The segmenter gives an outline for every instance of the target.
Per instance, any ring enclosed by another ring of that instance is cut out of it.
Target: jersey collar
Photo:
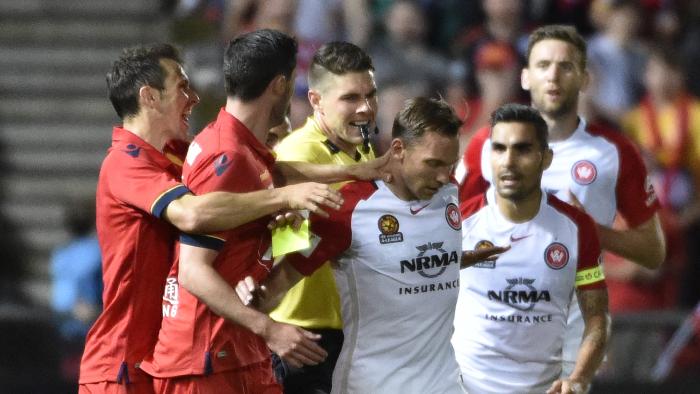
[[[132,152],[142,152],[141,154],[148,154],[149,158],[165,168],[174,163],[161,152],[156,149],[150,144],[132,132],[120,126],[114,126],[112,136],[112,145],[110,150],[119,150],[131,153],[131,157],[138,157],[138,153],[134,156]]]

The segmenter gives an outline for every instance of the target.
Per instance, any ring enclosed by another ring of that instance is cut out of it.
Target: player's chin
[[[350,143],[354,145],[359,145],[363,143],[363,139],[362,137],[357,130],[348,130],[346,136],[345,140]]]
[[[518,200],[519,198],[522,194],[522,192],[520,188],[511,187],[507,186],[499,185],[499,187],[497,187],[497,191],[498,195],[502,197],[507,199]]]
[[[428,200],[432,198],[439,190],[439,188],[423,188],[421,191],[420,195],[418,197],[422,200]]]

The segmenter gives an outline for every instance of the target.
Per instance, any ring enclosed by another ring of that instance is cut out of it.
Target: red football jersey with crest
[[[153,354],[143,363],[142,368],[155,377],[168,377],[205,374],[234,369],[269,360],[270,353],[263,340],[248,330],[225,320],[177,283],[178,267],[175,263],[165,283],[165,292],[161,289],[163,322]],[[254,135],[237,119],[222,109],[216,121],[207,126],[194,140],[189,149],[183,170],[183,181],[191,191],[197,195],[215,191],[242,193],[273,187],[271,170],[275,160],[270,150],[256,139]],[[220,251],[212,267],[233,287],[248,274],[261,283],[269,272],[272,263],[270,250],[271,240],[267,224],[270,219],[264,217],[227,231],[208,235],[182,235],[179,242]]]
[[[174,227],[160,218],[168,204],[189,191],[180,181],[181,168],[176,164],[183,159],[176,151],[169,152],[174,161],[131,132],[116,126],[113,131],[112,145],[101,167],[96,194],[96,225],[102,256],[104,290],[103,295],[103,310],[88,334],[80,370],[80,383],[91,383],[105,381],[128,383],[143,380],[147,376],[137,368],[145,356],[150,353],[156,340],[161,321],[160,317],[162,286],[174,258],[174,246],[178,233]]]

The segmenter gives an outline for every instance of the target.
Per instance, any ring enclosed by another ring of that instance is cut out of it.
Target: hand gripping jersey
[[[241,368],[269,360],[269,351],[262,339],[243,327],[230,323],[214,313],[202,302],[177,283],[179,264],[175,263],[165,284],[165,292],[161,283],[163,321],[153,354],[143,362],[142,369],[155,377],[164,378],[180,376],[209,374]],[[214,191],[223,191],[239,193],[273,187],[270,167],[274,162],[274,158],[268,148],[261,144],[246,127],[226,111],[221,110],[216,121],[207,126],[191,144],[183,170],[183,179],[195,194],[203,194]],[[265,280],[271,266],[270,253],[270,234],[266,226],[269,219],[261,218],[233,229],[212,235],[182,235],[179,242],[220,251],[213,266],[223,279],[233,286],[248,274],[259,281]]]
[[[329,220],[312,215],[311,230],[316,237],[306,255],[296,254],[289,256],[287,261],[306,276],[327,260],[335,261],[334,272],[340,295],[345,337],[342,350],[333,375],[333,393],[462,393],[458,378],[458,367],[449,341],[453,330],[452,324],[459,285],[459,264],[461,257],[461,237],[456,185],[448,184],[427,201],[404,201],[397,198],[383,182],[352,182],[341,189],[345,202],[340,211],[331,211]]]
[[[494,190],[490,189],[486,197],[478,196],[462,204],[463,224],[463,250],[470,250],[496,245],[511,245],[511,249],[500,255],[496,261],[483,261],[461,271],[459,297],[455,319],[455,331],[452,341],[462,373],[463,381],[469,394],[492,393],[544,393],[560,375],[563,338],[567,325],[567,314],[572,293],[576,289],[587,290],[605,287],[602,269],[598,264],[600,249],[595,226],[591,218],[553,196],[543,193],[538,214],[528,222],[512,223],[501,214],[496,204]]]
[[[96,228],[102,255],[103,291],[103,310],[88,334],[80,368],[80,383],[117,382],[126,384],[150,379],[139,368],[140,363],[151,350],[156,341],[160,324],[160,308],[163,283],[174,258],[174,247],[178,232],[175,228],[160,217],[170,202],[188,192],[187,188],[180,183],[181,152],[164,150],[165,155],[134,134],[120,127],[114,127],[112,145],[101,167],[96,194]]]
[[[579,125],[572,135],[565,140],[549,143],[554,155],[552,164],[543,174],[542,187],[564,201],[569,201],[568,191],[573,192],[595,222],[607,226],[611,226],[618,211],[631,227],[635,227],[649,220],[658,209],[658,201],[638,150],[628,139],[618,132],[588,127],[584,119],[579,117]],[[489,128],[483,128],[476,133],[456,171],[456,177],[460,182],[460,202],[485,191],[491,180]],[[564,360],[570,363],[575,362],[583,331],[583,321],[575,297],[572,301],[567,337],[564,349]]]

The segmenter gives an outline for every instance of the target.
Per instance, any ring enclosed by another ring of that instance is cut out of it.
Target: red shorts
[[[126,384],[114,382],[105,382],[107,381],[93,383],[81,384],[80,383],[78,393],[81,394],[154,394],[153,385],[150,379],[138,382]]]
[[[216,394],[220,393],[241,394],[282,394],[282,389],[276,381],[272,371],[271,363],[269,360],[262,363],[255,364],[239,369],[221,372],[210,375],[194,375],[170,378],[153,378],[153,386],[155,393],[162,394]]]

